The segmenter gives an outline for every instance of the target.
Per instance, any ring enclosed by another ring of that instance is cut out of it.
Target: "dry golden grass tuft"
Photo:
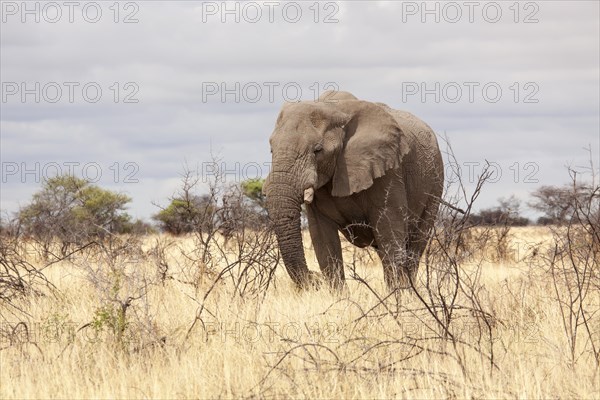
[[[24,298],[15,304],[23,313],[5,306],[2,310],[0,354],[0,398],[13,398],[449,398],[600,398],[600,381],[597,354],[600,338],[600,293],[591,290],[583,303],[591,312],[587,327],[581,324],[574,346],[563,321],[565,308],[558,302],[549,257],[552,235],[547,228],[513,228],[507,242],[499,245],[497,236],[478,243],[475,231],[466,245],[458,266],[476,280],[477,300],[482,308],[460,309],[469,291],[459,292],[448,333],[433,317],[445,313],[428,311],[427,305],[440,306],[427,299],[425,268],[421,271],[416,285],[425,302],[409,291],[387,298],[380,264],[375,253],[345,245],[348,285],[346,292],[334,295],[326,290],[297,292],[280,266],[268,286],[258,282],[260,271],[241,278],[236,273],[251,263],[226,254],[198,256],[194,237],[174,238],[158,234],[118,248],[84,251],[43,270],[56,289]],[[318,270],[314,255],[307,249],[310,269]],[[237,243],[229,244],[219,251],[236,253]],[[42,265],[32,252],[30,262]],[[256,285],[264,291],[249,290]],[[218,275],[227,266],[227,274]]]

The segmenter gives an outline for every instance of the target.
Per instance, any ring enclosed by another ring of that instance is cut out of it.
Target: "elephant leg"
[[[377,240],[378,245],[377,252],[381,260],[383,268],[385,281],[389,289],[402,288],[410,287],[410,279],[413,272],[410,268],[408,257],[406,234],[404,238],[396,232],[394,240],[390,240],[387,234],[383,233],[385,237],[379,237]]]
[[[436,199],[431,199],[428,203],[419,219],[413,222],[409,237],[408,252],[410,269],[418,270],[420,260],[427,246],[437,214],[439,203]]]
[[[428,236],[425,232],[421,231],[422,227],[421,224],[415,224],[414,230],[409,236],[407,251],[406,269],[411,273],[411,277],[414,278],[418,269],[421,257],[424,252],[427,245],[428,240]]]
[[[395,207],[381,211],[374,228],[377,245],[377,251],[382,263],[384,272],[384,278],[389,289],[402,288],[410,287],[410,279],[415,274],[409,262],[409,238],[407,226],[407,216],[404,207]]]
[[[323,274],[333,289],[342,289],[345,281],[341,244],[337,224],[319,212],[313,205],[306,206],[310,233],[313,245],[320,268]]]

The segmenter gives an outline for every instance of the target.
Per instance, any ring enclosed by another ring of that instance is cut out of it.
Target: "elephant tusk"
[[[313,200],[314,196],[314,189],[311,187],[304,190],[304,201],[306,204],[310,204]]]

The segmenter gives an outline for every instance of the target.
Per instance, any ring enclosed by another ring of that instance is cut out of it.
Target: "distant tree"
[[[241,188],[245,196],[252,201],[254,210],[259,217],[254,219],[261,225],[267,224],[268,218],[266,208],[266,197],[263,190],[265,179],[250,179],[241,183]],[[302,205],[301,212],[301,219],[302,229],[306,229],[308,227],[308,223],[305,209],[305,205]]]
[[[135,221],[125,224],[122,228],[120,233],[127,234],[140,235],[144,235],[153,234],[157,233],[157,229],[146,221],[140,219],[136,219]]]
[[[249,179],[241,183],[241,187],[243,192],[246,197],[253,201],[258,205],[263,208],[265,208],[265,197],[263,191],[264,179]]]
[[[542,186],[531,193],[533,200],[527,204],[532,208],[545,214],[536,221],[541,225],[556,224],[558,225],[567,223],[574,210],[575,204],[585,201],[591,192],[591,188],[583,184],[578,184],[574,185],[554,186]]]
[[[188,172],[183,175],[182,186],[177,195],[172,198],[168,206],[162,209],[152,217],[157,222],[161,231],[177,235],[194,232],[200,232],[219,231],[226,239],[232,237],[236,231],[245,228],[254,229],[265,225],[268,221],[262,190],[264,179],[253,179],[244,181],[238,186],[223,188],[217,193],[213,191],[209,194],[197,195],[193,193],[197,183],[195,178]]]
[[[176,235],[178,235],[204,229],[210,229],[216,221],[216,205],[212,197],[205,195],[200,196],[187,193],[185,196],[173,198],[168,206],[157,213],[152,218],[158,222],[160,230]]]
[[[242,232],[246,229],[251,229],[255,230],[263,228],[267,225],[268,220],[265,203],[265,198],[262,192],[264,181],[263,179],[250,179],[240,183],[239,187],[229,187],[222,196],[220,206],[217,212],[218,228],[219,232],[223,235],[226,241],[238,233]]]
[[[519,226],[525,226],[530,223],[529,219],[521,216],[521,201],[512,194],[509,198],[502,198],[498,199],[498,206],[480,210],[480,212],[470,217],[472,222],[477,225],[496,225]]]
[[[102,236],[106,233],[121,233],[124,229],[128,229],[131,223],[131,217],[124,212],[125,206],[132,200],[128,196],[103,189],[97,186],[88,184],[81,188],[77,197],[77,203],[73,209],[74,216],[76,221],[83,222],[90,235],[98,236]]]
[[[128,196],[106,190],[92,184],[87,180],[68,175],[63,175],[44,180],[41,191],[34,194],[30,203],[18,212],[18,220],[21,226],[23,233],[44,243],[48,246],[52,240],[57,239],[61,242],[63,252],[72,244],[81,244],[86,241],[97,238],[102,239],[108,234],[115,233],[121,233],[131,228],[132,224],[131,217],[124,211],[126,206],[131,200]]]
[[[239,189],[232,188],[223,198],[223,203],[225,214],[224,223],[229,219],[229,224],[239,228],[243,223],[243,226],[252,229],[259,229],[264,227],[268,222],[268,218],[265,203],[266,199],[263,192],[264,179],[250,179],[240,183]],[[233,224],[230,223],[233,219]]]

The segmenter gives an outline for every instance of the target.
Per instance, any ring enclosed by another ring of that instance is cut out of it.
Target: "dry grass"
[[[0,349],[0,398],[286,398],[600,398],[600,378],[597,364],[584,337],[577,343],[577,359],[572,359],[548,269],[547,254],[551,233],[543,228],[514,228],[505,253],[498,254],[492,239],[481,246],[469,242],[471,255],[460,264],[466,270],[481,269],[479,296],[492,316],[492,337],[484,346],[467,313],[453,323],[454,342],[445,341],[419,301],[412,294],[404,293],[395,300],[383,303],[376,297],[385,292],[381,267],[374,254],[347,246],[344,258],[369,285],[350,278],[346,293],[334,295],[325,290],[298,293],[281,267],[277,269],[275,282],[261,295],[235,296],[233,280],[221,279],[213,288],[214,275],[194,258],[182,256],[182,249],[189,254],[194,250],[194,238],[175,239],[164,236],[146,237],[138,254],[122,253],[117,259],[109,260],[87,251],[45,269],[45,275],[58,289],[43,296],[29,296],[17,304],[27,313],[16,314],[4,308]],[[598,314],[592,315],[593,338],[598,345],[600,330]],[[168,270],[156,263],[157,243],[162,247]],[[597,292],[587,299],[590,308],[600,310],[600,299]],[[317,270],[315,257],[308,248],[309,268]],[[124,315],[120,314],[118,305],[130,299]]]

